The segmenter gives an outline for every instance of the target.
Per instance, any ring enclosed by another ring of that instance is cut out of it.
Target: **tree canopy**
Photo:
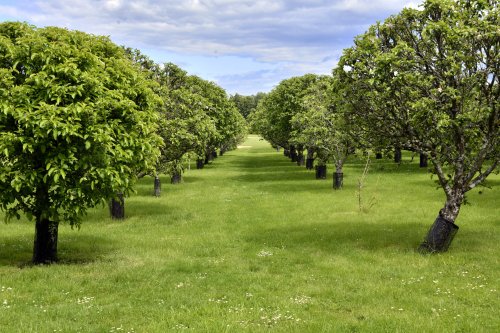
[[[365,129],[373,140],[387,139],[429,156],[433,169],[447,198],[438,218],[453,223],[465,198],[465,193],[480,184],[497,167],[500,157],[500,124],[498,107],[500,99],[499,80],[499,50],[500,38],[498,5],[497,1],[477,0],[441,1],[429,0],[423,4],[422,10],[406,9],[382,23],[375,24],[364,34],[356,38],[355,45],[345,51],[335,72],[344,82],[344,97],[352,103],[351,110],[361,127]],[[428,240],[425,245],[431,251],[439,251],[440,247]]]
[[[138,170],[148,169],[155,163],[161,141],[155,133],[159,99],[153,90],[154,85],[128,58],[123,50],[107,38],[53,27],[39,29],[24,23],[1,23],[0,28],[0,206],[6,213],[8,218],[19,216],[20,211],[36,219],[34,262],[56,261],[57,224],[62,221],[78,226],[86,209],[94,206],[118,192],[127,193],[131,189]]]

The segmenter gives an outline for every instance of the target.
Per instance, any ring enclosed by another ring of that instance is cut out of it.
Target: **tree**
[[[154,82],[147,80],[136,66],[128,59],[123,50],[107,38],[53,27],[39,29],[23,23],[1,23],[0,28],[0,206],[7,218],[20,217],[20,211],[35,222],[33,262],[38,264],[57,261],[58,223],[63,222],[79,227],[86,209],[115,196],[118,192],[126,194],[131,190],[137,172],[154,165],[161,140],[155,133],[157,97],[152,90]]]
[[[229,149],[233,149],[243,138],[246,131],[245,121],[243,117],[239,112],[235,104],[229,100],[226,91],[214,83],[209,81],[204,80],[196,76],[189,76],[189,82],[190,90],[194,93],[198,94],[208,101],[204,109],[206,113],[212,120],[216,129],[216,134],[207,144],[203,152],[200,151],[200,157],[204,155],[206,163],[218,147],[222,153]]]
[[[207,144],[216,136],[216,129],[214,123],[205,111],[209,103],[204,97],[197,93],[192,91],[190,76],[183,70],[173,63],[166,63],[158,71],[158,79],[160,86],[164,88],[163,99],[164,103],[159,115],[162,120],[162,127],[159,132],[165,142],[158,165],[157,172],[167,172],[171,174],[173,183],[179,182],[184,169],[184,157],[190,152],[197,152],[204,149]]]
[[[292,142],[306,147],[310,150],[313,150],[318,158],[320,167],[325,166],[328,160],[333,160],[336,168],[334,175],[334,189],[340,189],[343,185],[343,166],[353,146],[352,134],[341,108],[342,104],[338,102],[339,99],[333,76],[321,76],[316,83],[309,87],[303,99],[304,108],[304,112],[298,113],[292,118]]]
[[[249,115],[254,112],[258,104],[259,100],[265,96],[265,93],[260,92],[255,95],[246,96],[237,94],[230,96],[230,101],[234,102],[240,113],[245,119],[248,119]]]
[[[280,146],[289,151],[293,161],[299,160],[299,164],[303,158],[301,155],[303,150],[303,146],[295,147],[291,142],[291,134],[293,130],[291,121],[293,116],[304,111],[303,98],[310,87],[318,80],[319,76],[312,74],[307,74],[300,77],[295,77],[281,81],[278,86],[269,93],[260,101],[256,110],[251,117],[251,126],[254,129],[274,146]]]
[[[371,27],[369,31],[355,40],[355,46],[346,50],[339,63],[336,73],[344,82],[346,100],[357,101],[352,109],[362,127],[367,130],[374,139],[387,138],[393,142],[400,142],[415,151],[428,156],[439,183],[446,196],[445,202],[420,249],[425,252],[437,252],[446,251],[459,227],[455,223],[467,192],[482,183],[491,172],[495,171],[500,159],[499,81],[500,39],[498,2],[485,0],[427,0],[421,10],[405,9],[401,13]]]

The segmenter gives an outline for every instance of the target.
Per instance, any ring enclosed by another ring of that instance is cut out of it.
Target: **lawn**
[[[256,136],[251,136],[239,149],[226,153],[201,170],[187,170],[181,185],[170,185],[168,177],[162,177],[162,196],[153,198],[153,179],[140,179],[136,194],[126,200],[126,220],[111,220],[106,206],[90,210],[79,231],[62,224],[59,235],[59,264],[31,267],[34,225],[23,220],[0,224],[0,332],[159,332],[172,331],[215,332],[499,332],[500,176],[494,175],[487,181],[491,188],[478,188],[468,195],[469,205],[463,206],[457,222],[460,229],[448,253],[436,255],[421,255],[415,251],[444,202],[444,196],[428,172],[418,167],[418,155],[412,162],[410,153],[405,152],[403,163],[398,166],[389,159],[373,160],[360,194],[358,180],[365,165],[364,157],[352,157],[345,166],[343,190],[332,190],[332,166],[328,166],[329,180],[316,180],[313,172],[297,166]]]

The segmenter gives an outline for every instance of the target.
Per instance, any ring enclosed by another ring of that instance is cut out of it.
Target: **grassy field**
[[[500,175],[488,180],[493,189],[481,188],[469,194],[470,205],[464,206],[457,221],[460,229],[448,253],[423,257],[415,251],[443,204],[444,196],[426,171],[418,168],[418,155],[412,163],[408,152],[399,167],[390,160],[373,161],[361,192],[362,208],[358,202],[358,180],[364,167],[364,161],[353,157],[345,167],[344,190],[332,190],[331,165],[328,180],[316,180],[313,172],[297,166],[256,136],[251,136],[240,148],[216,159],[204,169],[186,171],[182,185],[171,185],[164,176],[161,198],[152,197],[152,178],[141,179],[135,195],[126,200],[126,221],[112,221],[105,206],[90,211],[80,230],[73,230],[67,225],[60,226],[59,245],[60,264],[37,267],[30,266],[34,226],[24,220],[0,224],[0,332],[159,332],[172,331],[215,332],[498,332],[500,328],[499,265],[500,243]]]

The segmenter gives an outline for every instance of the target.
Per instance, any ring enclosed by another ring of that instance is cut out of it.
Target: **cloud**
[[[416,6],[413,1],[379,0],[273,0],[194,0],[172,1],[150,0],[11,0],[12,5],[0,7],[5,16],[26,20],[38,26],[57,25],[101,35],[109,35],[117,43],[142,49],[153,49],[170,54],[212,57],[237,57],[250,58],[259,63],[276,65],[275,78],[287,68],[317,69],[313,72],[324,72],[324,64],[333,65],[342,49],[351,45],[354,36],[363,32],[373,23],[399,11],[406,5]],[[269,69],[263,71],[234,68],[236,77],[247,72],[251,81]],[[305,74],[296,70],[292,73]],[[230,77],[224,76],[228,82]]]

